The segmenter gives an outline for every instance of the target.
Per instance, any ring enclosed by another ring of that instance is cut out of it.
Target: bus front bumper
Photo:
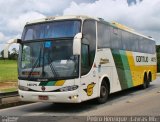
[[[79,99],[80,96],[78,94],[78,90],[63,92],[36,92],[26,91],[18,90],[20,97],[22,101],[26,101],[39,102],[39,101],[42,102],[48,102],[63,103],[80,103],[81,101],[80,97]]]

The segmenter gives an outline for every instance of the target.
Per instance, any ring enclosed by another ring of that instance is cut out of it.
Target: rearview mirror
[[[10,44],[17,43],[21,43],[21,39],[11,39],[6,43]]]
[[[81,51],[81,45],[82,33],[77,33],[74,38],[73,43],[73,55],[80,55]]]
[[[8,58],[8,51],[10,46],[14,43],[21,43],[21,39],[12,39],[8,41],[4,49],[4,58]]]

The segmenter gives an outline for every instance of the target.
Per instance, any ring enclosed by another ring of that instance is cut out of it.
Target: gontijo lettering
[[[136,62],[148,62],[148,56],[136,56]]]

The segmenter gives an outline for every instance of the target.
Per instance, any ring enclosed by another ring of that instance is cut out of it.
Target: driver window
[[[89,45],[85,44],[82,44],[82,48],[81,52],[82,56],[81,59],[82,57],[81,61],[82,69],[82,75],[86,74],[89,70],[90,69],[89,66]]]

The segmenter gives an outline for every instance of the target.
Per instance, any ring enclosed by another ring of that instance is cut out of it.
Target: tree
[[[10,59],[10,60],[17,60],[18,59],[18,50],[15,48],[12,49],[12,51],[10,52],[10,51],[8,51],[8,59]],[[4,58],[4,50],[3,50],[0,53],[1,54],[1,57],[0,58],[2,60],[2,59],[5,60],[5,58]],[[11,53],[12,52],[12,53]]]
[[[16,60],[18,59],[18,51],[15,47],[14,49],[13,47],[12,52],[9,57],[9,59]]]
[[[6,59],[4,57],[4,51],[3,49],[0,53],[1,56],[0,59],[4,59],[2,60]],[[8,50],[8,58],[10,56],[10,52]]]

